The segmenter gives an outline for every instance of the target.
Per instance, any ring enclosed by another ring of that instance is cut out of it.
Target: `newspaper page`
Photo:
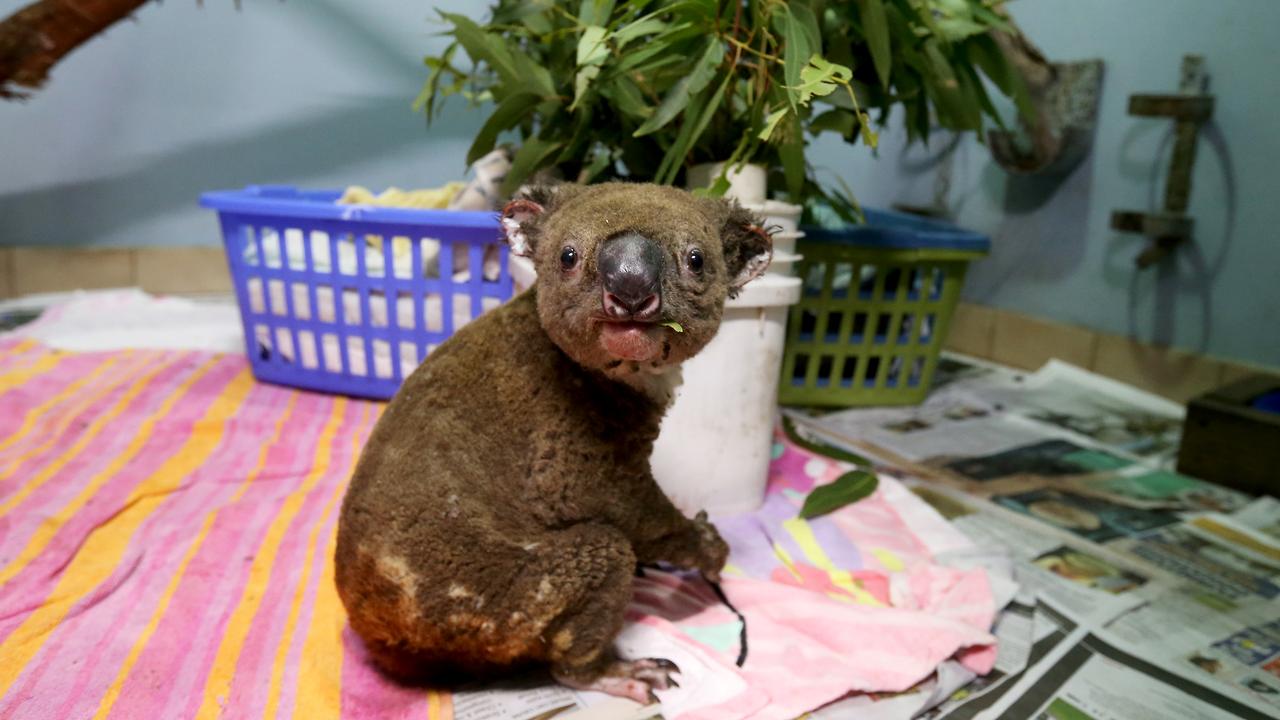
[[[789,414],[798,425],[826,442],[879,455],[913,472],[976,496],[989,498],[1010,509],[1075,532],[1091,542],[1105,542],[1177,522],[1183,513],[1207,510],[1232,513],[1251,500],[1242,493],[1144,463],[1065,430],[1011,414],[995,414],[992,401],[964,392],[954,392],[916,408],[884,408],[843,412],[819,417]]]
[[[1106,631],[1147,657],[1161,658],[1183,669],[1195,669],[1234,692],[1271,705],[1280,716],[1280,541],[1230,516],[1204,514],[1191,518],[1181,525],[1127,541],[1120,548],[1187,580],[1177,591],[1160,596],[1151,603],[1114,621]],[[1251,521],[1266,520],[1253,505],[1240,513]]]
[[[1280,543],[1280,501],[1273,497],[1265,496],[1256,499],[1232,514],[1232,519],[1236,522],[1268,537]]]
[[[977,498],[940,486],[919,481],[910,484],[911,488],[981,547],[999,548],[1014,560],[1015,578],[1024,590],[1050,602],[1062,613],[1078,623],[1099,626],[1142,604],[1169,588],[1169,579],[1144,570],[1128,559],[1084,541],[1068,532],[1036,522]]]
[[[1080,628],[1043,660],[998,702],[977,717],[984,718],[1033,718],[1037,720],[1195,720],[1237,718],[1259,720],[1276,716],[1266,708],[1225,694],[1213,687],[1195,682],[1184,675],[1173,673],[1112,644],[1085,628]]]
[[[528,678],[502,686],[486,686],[482,689],[462,689],[454,693],[452,699],[454,720],[530,720],[553,717],[571,709],[586,707],[585,703],[574,691],[556,684],[545,678]]]
[[[1170,465],[1179,441],[1184,412],[1178,404],[1064,363],[1053,360],[1034,374],[1023,374],[952,354],[940,360],[933,391],[919,407],[861,408],[832,412],[806,412],[817,428],[858,444],[882,448],[910,463],[944,465],[950,460],[988,457],[1042,440],[1058,439],[1101,451],[1102,469],[1120,467],[1140,459],[1153,468]],[[1026,423],[1001,422],[1014,417]]]
[[[943,702],[921,716],[926,720],[969,720],[977,717],[1002,699],[1009,690],[1031,669],[1036,667],[1075,630],[1076,625],[1064,615],[1056,611],[1048,603],[1038,602],[1034,608],[1022,604],[1011,607],[1007,614],[1012,616],[1029,615],[1032,628],[1030,645],[1017,648],[1016,653],[1025,654],[1026,660],[1020,667],[1009,671],[1001,667],[999,661],[991,674],[977,679],[954,693]]]
[[[992,387],[984,396],[1005,410],[1038,422],[1055,426],[1089,438],[1104,448],[1139,457],[1161,465],[1171,465],[1175,458],[1185,412],[1181,405],[1138,389],[1057,360],[1052,360],[1014,389]]]

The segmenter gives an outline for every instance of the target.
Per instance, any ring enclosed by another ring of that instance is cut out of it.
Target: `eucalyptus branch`
[[[0,99],[21,99],[45,83],[52,68],[79,46],[107,28],[130,16],[148,0],[39,0],[19,10],[0,22]]]

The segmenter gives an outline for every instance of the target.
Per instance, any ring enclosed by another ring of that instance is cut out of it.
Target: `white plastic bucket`
[[[682,383],[665,418],[650,462],[656,481],[686,515],[703,509],[715,515],[752,511],[762,503],[767,482],[775,424],[777,388],[784,343],[788,307],[800,299],[801,279],[767,274],[749,283],[737,298],[727,301],[720,330],[704,350],[684,364]]]

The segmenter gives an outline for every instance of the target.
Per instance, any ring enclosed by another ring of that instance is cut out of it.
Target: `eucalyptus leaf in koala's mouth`
[[[603,322],[600,327],[600,340],[606,351],[618,359],[643,362],[656,359],[661,354],[662,346],[659,328],[652,323],[630,322]]]

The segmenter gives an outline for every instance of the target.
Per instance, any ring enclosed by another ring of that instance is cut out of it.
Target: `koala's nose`
[[[608,315],[622,319],[650,320],[656,317],[660,309],[660,281],[663,262],[663,255],[658,243],[636,232],[629,232],[607,240],[602,247],[598,259],[598,267],[602,278],[604,310]]]

